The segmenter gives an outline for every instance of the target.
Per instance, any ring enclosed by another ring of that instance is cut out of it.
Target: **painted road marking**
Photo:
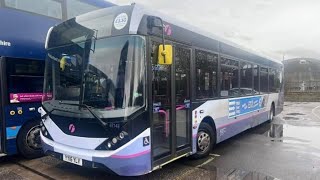
[[[212,157],[210,158],[203,163],[199,165],[198,165],[193,168],[189,170],[188,170],[182,174],[178,177],[177,176],[176,180],[182,180],[187,178],[185,177],[187,177],[193,173],[199,170],[197,169],[200,168],[205,165],[209,163],[216,158]]]
[[[320,118],[320,116],[315,113],[315,110],[319,108],[320,106],[318,106],[312,109],[312,114],[315,115],[319,120]]]
[[[213,153],[209,154],[211,156],[220,157],[220,155],[216,154],[211,154]]]
[[[209,163],[216,158],[212,157],[206,161],[205,162],[201,164],[196,166],[196,168],[199,168]]]

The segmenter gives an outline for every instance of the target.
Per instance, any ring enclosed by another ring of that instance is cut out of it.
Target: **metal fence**
[[[320,94],[320,81],[303,81],[299,82],[285,82],[285,92],[319,92]]]

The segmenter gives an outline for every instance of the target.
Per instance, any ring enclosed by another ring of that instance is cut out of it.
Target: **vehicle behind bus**
[[[40,110],[42,118],[40,135],[45,153],[49,154],[64,161],[82,166],[106,169],[123,176],[135,176],[145,174],[157,169],[176,159],[192,155],[195,159],[207,156],[215,144],[223,141],[245,130],[256,126],[272,118],[282,110],[282,63],[256,54],[231,43],[187,25],[183,24],[137,5],[107,8],[74,18],[53,27],[48,31],[44,92],[45,96]]]
[[[59,1],[51,0],[47,1],[9,0],[0,0],[0,21],[1,25],[0,32],[0,126],[0,156],[15,154],[19,152],[26,157],[31,158],[42,155],[41,144],[39,135],[40,129],[39,130],[40,117],[38,110],[41,104],[43,89],[44,60],[45,58],[45,41],[48,29],[52,26],[75,16],[95,10],[111,6],[113,4],[100,0],[91,1],[67,0]]]

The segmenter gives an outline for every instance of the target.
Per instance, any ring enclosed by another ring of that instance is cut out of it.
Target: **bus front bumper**
[[[94,168],[100,168],[105,170],[116,174],[122,176],[137,176],[145,174],[151,172],[151,154],[150,149],[133,154],[123,155],[125,153],[123,152],[130,153],[130,149],[132,150],[137,143],[138,142],[133,142],[125,148],[120,151],[109,151],[93,150],[81,149],[73,147],[58,143],[49,139],[45,137],[40,132],[42,145],[44,153],[52,156],[63,161],[66,161],[64,157],[66,156],[70,156],[81,159],[81,164],[77,164],[85,167]]]

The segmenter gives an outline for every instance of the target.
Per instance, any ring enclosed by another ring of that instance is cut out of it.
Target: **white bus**
[[[53,27],[48,33],[44,93],[51,94],[50,98],[43,97],[42,110],[41,136],[44,152],[62,160],[82,166],[97,167],[108,169],[120,176],[134,176],[148,173],[176,159],[191,155],[197,158],[207,156],[216,143],[219,143],[239,133],[271,119],[282,110],[282,64],[277,61],[258,55],[226,41],[161,15],[138,5],[107,8],[79,16]]]

